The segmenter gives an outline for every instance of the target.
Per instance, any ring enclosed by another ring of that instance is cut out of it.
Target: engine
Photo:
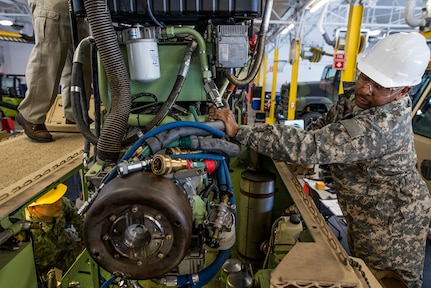
[[[90,199],[80,211],[86,214],[84,231],[87,250],[93,259],[106,270],[125,279],[150,279],[168,285],[205,284],[213,278],[227,259],[235,242],[236,204],[227,162],[240,154],[240,146],[225,141],[222,122],[207,122],[206,116],[210,106],[239,108],[246,105],[246,99],[233,102],[231,95],[234,87],[246,87],[253,79],[259,69],[264,49],[264,38],[272,5],[267,5],[263,24],[258,39],[253,28],[253,19],[261,16],[261,1],[123,1],[72,1],[75,16],[87,18],[93,35],[82,41],[75,52],[74,67],[81,65],[80,51],[88,45],[96,46],[99,59],[97,74],[93,81],[99,87],[94,92],[96,98],[100,98],[106,111],[100,111],[104,118],[94,120],[101,128],[95,132],[89,129],[79,95],[71,97],[79,128],[86,139],[97,147],[96,162],[85,177],[93,191]],[[206,247],[214,249],[216,260],[208,266]],[[80,79],[83,75],[75,75],[74,79]]]
[[[104,268],[118,276],[128,279],[145,279],[164,278],[168,276],[184,278],[182,281],[190,282],[190,275],[203,271],[199,281],[208,281],[212,279],[226,260],[235,241],[235,223],[236,207],[232,184],[226,160],[240,153],[240,147],[220,138],[224,133],[209,125],[190,122],[177,122],[172,125],[163,125],[153,130],[154,136],[144,137],[126,153],[123,160],[104,176],[94,201],[86,214],[84,235],[87,249],[95,261]],[[205,246],[218,250],[218,261],[214,261],[215,268],[205,268]],[[139,146],[138,152],[132,151]],[[182,280],[174,278],[176,283]]]

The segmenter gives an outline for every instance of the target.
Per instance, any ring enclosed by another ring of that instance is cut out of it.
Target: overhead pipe
[[[335,47],[336,40],[331,40],[329,36],[325,30],[323,26],[323,20],[326,15],[328,8],[329,3],[326,3],[323,8],[317,23],[317,27],[319,31],[322,35],[326,43],[331,46],[334,47]]]

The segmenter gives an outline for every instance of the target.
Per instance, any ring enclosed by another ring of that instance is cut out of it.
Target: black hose
[[[164,103],[154,118],[142,129],[143,133],[144,133],[159,125],[169,113],[178,97],[181,91],[188,73],[191,60],[193,54],[197,47],[197,41],[193,41],[188,44],[184,58],[183,63],[180,68],[178,74],[176,81],[172,89],[168,98]]]
[[[83,110],[81,104],[81,96],[82,92],[81,87],[82,81],[82,68],[83,64],[79,62],[73,62],[72,68],[71,91],[70,90],[71,95],[72,109],[74,113],[74,117],[77,125],[85,139],[89,141],[92,145],[97,145],[98,139],[89,129],[84,120]],[[85,94],[83,98],[86,98]]]
[[[84,5],[91,28],[101,59],[106,71],[111,90],[111,111],[107,114],[97,145],[98,152],[97,157],[98,161],[110,164],[117,161],[122,147],[122,141],[126,130],[131,107],[131,99],[130,84],[127,70],[112,23],[110,13],[105,0],[84,0]]]

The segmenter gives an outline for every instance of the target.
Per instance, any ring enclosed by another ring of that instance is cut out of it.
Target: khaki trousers
[[[68,1],[64,0],[29,0],[29,6],[32,12],[35,39],[35,43],[28,60],[26,72],[26,78],[27,90],[25,96],[18,109],[25,119],[30,122],[36,124],[41,124],[45,122],[46,115],[58,95],[60,81],[63,69],[67,60],[71,64],[71,55],[73,55],[72,33],[70,23]],[[81,18],[80,25],[87,25]],[[70,81],[70,75],[68,80],[63,79],[63,82]],[[89,73],[90,67],[85,70]]]

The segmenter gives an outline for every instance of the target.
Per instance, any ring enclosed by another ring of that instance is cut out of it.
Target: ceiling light
[[[375,37],[379,35],[380,35],[381,31],[382,30],[376,29],[378,30],[371,30],[368,32],[368,36]]]
[[[322,0],[318,1],[315,1],[311,3],[312,4],[305,8],[309,8],[309,12],[312,13],[313,13],[320,9],[325,4],[330,1],[328,0]]]
[[[292,23],[290,24],[283,29],[280,33],[281,35],[285,35],[286,34],[295,27],[294,23]]]
[[[7,26],[12,26],[13,24],[14,23],[10,20],[8,20],[2,19],[4,20],[0,20],[0,25]]]

